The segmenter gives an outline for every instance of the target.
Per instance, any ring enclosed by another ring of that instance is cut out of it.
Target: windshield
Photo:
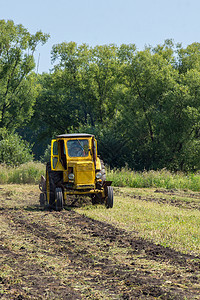
[[[88,140],[86,139],[77,139],[75,140],[71,140],[67,141],[67,143],[68,153],[69,157],[84,157],[88,156],[89,144]]]

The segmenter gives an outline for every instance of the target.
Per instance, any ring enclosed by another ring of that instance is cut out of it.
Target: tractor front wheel
[[[113,206],[113,187],[109,186],[107,188],[106,206],[106,208],[112,208]]]
[[[56,188],[55,194],[56,210],[57,211],[61,211],[63,208],[63,196],[62,189],[60,188]]]

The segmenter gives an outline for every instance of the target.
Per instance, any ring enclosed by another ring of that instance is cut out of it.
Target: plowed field
[[[174,247],[167,247],[140,236],[140,232],[129,231],[111,222],[107,222],[90,218],[85,214],[77,212],[77,208],[70,207],[60,212],[42,210],[39,206],[39,191],[37,186],[25,185],[2,185],[0,189],[0,220],[1,224],[0,231],[0,260],[1,264],[0,273],[0,298],[5,299],[200,299],[200,255],[191,251],[186,253],[179,251]],[[137,195],[139,201],[153,201],[164,204],[163,195],[155,191],[155,198],[149,196],[144,199]],[[118,198],[123,197],[123,201],[134,196],[134,189],[130,195],[130,192],[120,188],[116,192]],[[185,209],[198,209],[198,198],[191,195],[191,202]],[[187,205],[179,199],[174,205]],[[169,205],[173,205],[170,201]]]

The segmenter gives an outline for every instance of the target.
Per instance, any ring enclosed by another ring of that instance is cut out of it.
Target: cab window
[[[69,157],[87,157],[89,152],[89,141],[86,139],[77,139],[75,140],[71,140],[67,141],[67,145],[68,153]]]
[[[53,144],[53,155],[58,155],[58,144],[59,143],[55,142]]]

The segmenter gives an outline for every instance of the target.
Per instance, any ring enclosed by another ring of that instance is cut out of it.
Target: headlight
[[[97,172],[99,173],[96,173],[96,179],[100,179],[102,175],[101,172]]]
[[[74,180],[74,174],[72,173],[71,172],[68,176],[69,180]]]

